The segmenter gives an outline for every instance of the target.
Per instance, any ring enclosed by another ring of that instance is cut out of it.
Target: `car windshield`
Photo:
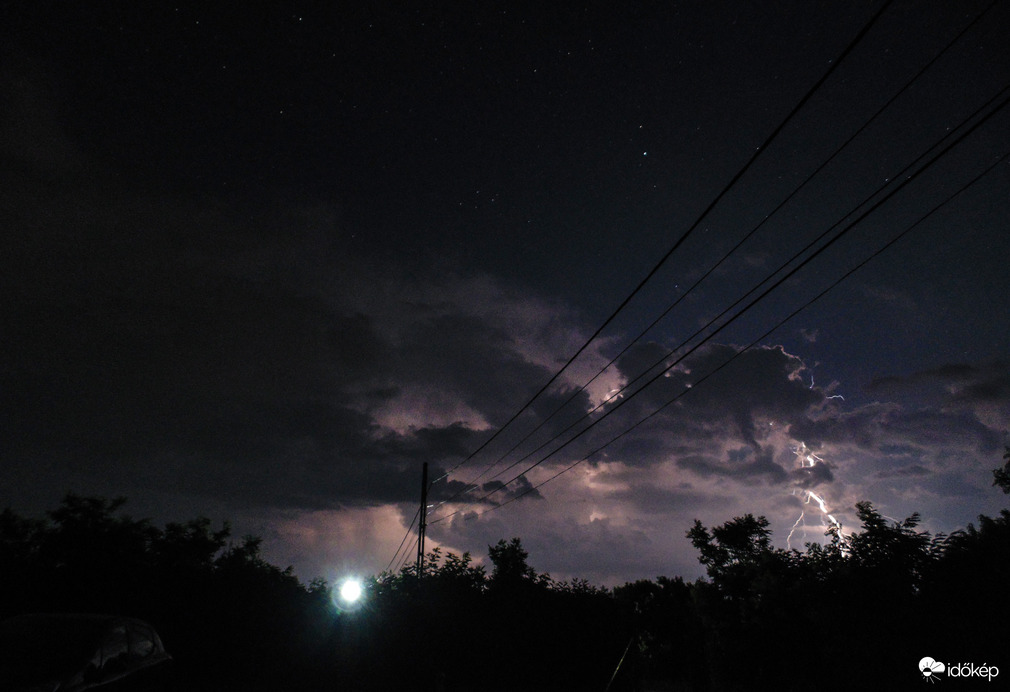
[[[62,678],[82,668],[96,651],[107,623],[99,619],[49,616],[32,616],[11,619],[0,623],[0,688],[5,689],[9,686]]]

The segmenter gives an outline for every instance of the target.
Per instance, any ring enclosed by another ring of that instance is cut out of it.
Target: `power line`
[[[842,235],[904,186],[910,179],[925,170],[936,158],[900,183],[895,183],[917,164],[924,160],[947,140],[955,136],[973,119],[999,99],[1010,87],[1006,86],[984,104],[976,109],[955,127],[947,130],[941,138],[889,179],[887,183],[879,187],[860,202],[848,213],[778,267],[742,296],[673,349],[662,356],[633,379],[627,383],[616,393],[587,412],[563,430],[524,456],[498,472],[491,480],[497,478],[507,471],[515,467],[552,443],[636,383],[678,351],[719,321],[724,316],[823,239],[885,190],[893,188],[890,192],[848,227],[809,257],[750,304],[714,331],[641,387],[604,414],[551,453],[552,455],[596,425],[635,395],[683,360],[708,340],[734,321],[765,295],[832,244]],[[954,145],[977,127],[978,123],[958,137]],[[502,489],[498,487],[487,495],[490,495]],[[543,459],[527,469],[531,469],[544,460]],[[519,476],[505,483],[506,486]],[[952,143],[941,154],[949,150]],[[463,493],[457,493],[456,497]]]
[[[574,392],[535,427],[476,476],[466,483],[466,487],[436,504],[435,509],[474,489],[477,481],[517,449],[559,413],[631,348],[637,343],[738,250],[744,244],[803,189],[903,94],[995,6],[997,0],[993,1],[971,21],[920,69],[871,116],[771,211],[682,294],[591,378]],[[621,393],[634,382],[700,333],[700,330],[684,341],[675,349],[600,404],[582,416],[580,421]],[[531,456],[575,425],[577,421],[552,438],[497,474],[493,479]],[[786,263],[786,265],[808,249],[809,244]],[[465,460],[439,478],[444,477],[463,464]],[[749,293],[730,306],[731,308],[743,300]],[[669,254],[661,260],[660,265],[668,258]],[[751,291],[756,290],[769,276]],[[904,174],[904,170],[894,177]]]
[[[432,483],[445,479],[451,473],[469,461],[484,449],[495,439],[544,393],[602,332],[644,287],[725,196],[746,173],[760,156],[771,144],[799,111],[862,40],[893,0],[886,0],[811,88],[807,92],[751,156],[684,233],[630,293],[606,319],[589,338],[543,386],[501,426],[471,454],[438,477]]]
[[[621,400],[611,409],[553,450],[528,467],[524,471],[477,500],[477,502],[483,501],[510,484],[544,462],[558,452],[566,447],[598,424],[674,367],[749,310],[761,300],[836,242],[877,209],[933,165],[948,152],[976,130],[1007,105],[1010,99],[1004,98],[1001,102],[962,133],[913,173],[904,178],[901,182],[893,184],[889,182],[870,195],[868,199],[856,206],[856,210],[889,186],[894,188],[882,197],[847,226],[808,257],[769,287],[742,309],[662,371],[653,377],[640,388],[626,398]],[[974,112],[953,130],[949,132],[905,169],[900,175],[939,146],[943,142],[963,127],[983,110],[989,106],[1010,89],[1007,85],[985,104]],[[515,500],[540,486],[534,486],[511,498],[508,502]],[[458,510],[428,523],[438,523],[458,513]],[[641,421],[619,435],[615,440],[626,434],[639,425]],[[758,339],[762,339],[779,327],[784,321]],[[671,401],[643,420],[646,420],[673,401]],[[853,212],[849,212],[842,220],[851,216]],[[655,365],[644,371],[649,372]],[[701,382],[697,381],[695,387]],[[711,374],[702,379],[707,379]],[[754,341],[751,346],[758,342]],[[780,270],[775,271],[772,276]],[[832,228],[838,225],[837,222]],[[762,283],[770,278],[769,276]]]
[[[401,557],[393,573],[399,573],[407,563],[409,555],[414,552],[414,548],[419,544],[419,537],[415,536],[413,541],[409,545]]]
[[[1007,104],[1008,100],[1004,100],[1001,104],[935,156],[921,168],[903,181],[829,241],[767,289],[730,319],[681,356],[662,371],[653,377],[644,385],[626,398],[621,400],[602,416],[519,474],[484,496],[477,501],[486,499],[524,475],[531,470],[545,461],[591,429],[690,355],[704,344],[746,312],[834,243],[924,171]],[[1006,92],[1010,87],[1004,87],[999,94]],[[650,372],[651,367],[644,372]]]
[[[724,368],[765,339],[836,287],[843,281],[882,254],[930,217],[971,187],[1000,164],[1010,158],[1010,151],[1002,155],[980,173],[938,204],[868,257],[849,270],[820,292],[762,334],[717,367],[695,382],[693,387],[684,390],[654,411],[602,445],[543,481],[526,489],[503,502],[476,513],[478,517],[505,506],[542,487],[605,449],[664,410]],[[449,518],[451,514],[429,523],[436,523]],[[999,108],[1006,105],[1008,101],[1004,101]]]
[[[420,507],[419,507],[409,525],[403,538],[388,565],[386,571],[391,571],[393,565],[396,561],[408,538],[411,534],[412,530],[420,515]],[[405,555],[410,552],[408,550]]]

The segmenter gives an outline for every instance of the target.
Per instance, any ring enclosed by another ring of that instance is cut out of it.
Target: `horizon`
[[[130,9],[24,7],[4,27],[0,91],[10,105],[1,121],[3,338],[0,506],[38,516],[66,494],[129,498],[128,512],[163,523],[203,515],[262,538],[266,558],[309,579],[379,572],[410,554],[424,462],[430,469],[427,545],[480,557],[501,538],[521,537],[538,571],[604,585],[702,573],[686,535],[695,518],[710,527],[747,513],[768,517],[776,546],[822,540],[824,521],[852,528],[861,499],[898,520],[919,511],[924,531],[948,533],[1006,505],[989,484],[1010,437],[1010,272],[1010,115],[1005,108],[1010,69],[1010,8],[983,1],[923,9],[908,3],[826,1],[816,12],[798,0],[764,9],[742,1],[660,9],[527,5],[457,8],[273,7],[251,12],[190,3]]]

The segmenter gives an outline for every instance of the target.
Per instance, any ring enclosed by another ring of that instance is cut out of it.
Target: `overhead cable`
[[[880,204],[894,194],[908,182],[909,178],[902,178],[910,170],[943,145],[947,140],[957,136],[955,143],[978,127],[978,122],[960,136],[956,134],[994,103],[1010,89],[1009,85],[1003,88],[959,123],[956,127],[947,129],[942,137],[900,171],[889,178],[887,182],[872,192],[845,215],[760,281],[750,290],[692,334],[681,342],[678,346],[664,354],[651,365],[640,372],[638,376],[628,382],[602,402],[585,413],[578,419],[538,447],[502,469],[488,480],[493,480],[515,467],[549,445],[624,392],[673,355],[711,327],[738,305],[809,250],[875,198],[889,188],[894,189],[856,220],[853,224],[857,223]],[[640,388],[619,402],[616,406],[594,421],[567,442],[572,441],[597,424],[635,395],[684,359],[701,345],[731,323],[750,308],[760,297],[742,310],[680,357]],[[820,253],[836,240],[837,236],[801,263],[774,286],[774,287]],[[923,165],[914,175],[918,174],[935,161],[935,157],[928,163]],[[838,234],[844,234],[852,224]],[[502,488],[497,488],[490,493],[499,492]],[[992,111],[985,118],[989,117],[996,111]],[[552,454],[558,451],[566,444],[558,448]],[[765,295],[770,291],[765,291],[761,296]],[[516,480],[517,476],[506,484]],[[455,498],[464,493],[457,493]]]
[[[818,249],[765,290],[729,319],[626,398],[619,400],[617,404],[566,441],[528,467],[524,471],[477,500],[484,501],[544,462],[579,438],[673,368],[748,311],[761,300],[840,239],[852,229],[933,165],[949,151],[1005,107],[1010,100],[1004,96],[1010,89],[1009,84],[983,106],[927,150],[927,154],[977,116],[980,112],[1002,96],[1003,98],[995,107],[956,137],[919,168],[896,183],[889,182],[872,194],[870,199],[889,186],[893,188]],[[428,523],[437,523],[456,514],[458,510]],[[528,493],[532,489],[525,489],[522,494]],[[925,154],[915,160],[921,160]]]
[[[505,506],[538,489],[596,455],[658,414],[704,382],[765,339],[836,287],[843,281],[858,271],[899,241],[919,225],[971,187],[1001,163],[1010,159],[1010,151],[1002,155],[980,173],[895,236],[883,246],[845,273],[816,295],[714,369],[695,382],[693,387],[684,390],[654,411],[602,445],[558,472],[537,484],[529,487],[505,501],[476,514],[477,517]]]
[[[419,507],[409,525],[403,538],[394,555],[386,569],[387,572],[392,571],[392,566],[396,561],[408,538],[411,534],[414,526],[418,519],[420,514],[420,507]],[[409,550],[404,553],[405,555],[409,554]]]
[[[894,0],[885,0],[877,11],[861,29],[812,87],[805,94],[738,171],[683,234],[630,293],[606,319],[589,338],[543,386],[501,426],[471,454],[433,480],[432,484],[443,479],[473,458],[495,439],[544,393],[605,329],[642,289],[695,230],[725,196],[747,172],[787,125],[861,41]]]
[[[463,489],[436,504],[436,508],[452,501],[475,488],[476,483],[541,429],[636,344],[702,283],[721,266],[744,244],[803,189],[905,92],[993,8],[997,0],[993,1],[971,21],[869,118],[772,210],[670,305],[592,377],[570,395],[534,428],[476,476],[468,481]],[[620,395],[634,380],[612,394],[602,403],[606,404],[612,398]],[[556,436],[518,461],[521,462],[557,438]],[[494,478],[517,464],[512,464],[501,471]],[[597,405],[585,415],[590,415],[601,406]],[[645,371],[651,370],[658,362]],[[697,332],[686,341],[696,336]],[[571,425],[561,433],[570,429]]]

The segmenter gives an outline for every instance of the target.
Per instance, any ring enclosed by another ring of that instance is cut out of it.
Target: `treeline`
[[[1010,511],[947,536],[920,531],[918,514],[895,523],[866,502],[856,504],[861,529],[847,536],[830,530],[825,544],[808,544],[804,551],[773,548],[767,519],[746,514],[710,529],[697,522],[687,533],[709,577],[692,583],[666,576],[605,590],[581,580],[558,582],[532,568],[519,538],[489,546],[487,567],[465,555],[430,551],[420,575],[415,565],[368,580],[360,606],[342,608],[330,585],[318,579],[307,585],[260,557],[258,538],[232,539],[229,527],[201,518],[160,528],[122,513],[123,501],[68,496],[44,519],[27,519],[9,510],[0,513],[0,617],[35,611],[115,612],[140,617],[155,625],[176,660],[181,689],[528,690],[696,690],[911,688],[925,682],[916,664],[927,655],[939,661],[1010,668],[1005,632],[1010,619]],[[1010,492],[1010,449],[1005,468],[995,471],[996,484]]]
[[[915,514],[897,523],[882,516],[868,501],[856,504],[861,530],[845,536],[832,528],[825,544],[808,544],[804,552],[772,548],[767,519],[746,514],[710,530],[697,522],[688,534],[709,576],[672,595],[660,594],[678,607],[687,628],[663,629],[671,619],[661,618],[641,627],[642,633],[654,633],[655,642],[686,646],[685,630],[699,635],[694,651],[705,672],[704,680],[695,680],[693,689],[738,690],[773,687],[782,690],[837,690],[869,686],[875,689],[906,689],[925,682],[916,665],[926,656],[949,663],[1004,664],[1010,676],[1006,631],[1010,612],[1006,586],[1010,583],[1010,512],[1004,510],[998,518],[980,517],[979,524],[947,536],[917,530],[921,518]],[[651,668],[667,679],[676,677],[678,667],[696,665],[646,646]],[[645,604],[656,597],[657,588],[649,582],[619,588]]]
[[[357,613],[357,635],[367,637],[351,656],[359,661],[359,678],[371,681],[377,689],[393,689],[397,682],[419,689],[460,690],[602,690],[634,634],[630,618],[609,590],[596,587],[582,580],[558,582],[532,568],[519,538],[489,546],[490,572],[473,562],[470,555],[443,554],[437,549],[427,554],[419,582],[416,565],[409,565],[397,574],[384,573],[369,584],[363,612]]]
[[[328,589],[319,581],[304,587],[292,573],[267,563],[260,555],[260,539],[250,536],[234,542],[227,523],[216,529],[206,517],[156,528],[148,520],[135,520],[121,511],[125,501],[69,495],[43,519],[24,518],[6,508],[0,515],[0,618],[25,612],[93,612],[129,615],[151,621],[178,662],[179,677],[185,689],[243,689],[245,683],[264,689],[283,675],[282,668],[302,668],[310,664],[312,648],[328,631]]]
[[[0,619],[26,612],[103,612],[135,616],[154,624],[175,660],[174,682],[178,690],[390,690],[401,686],[425,690],[593,689],[611,673],[631,635],[630,624],[610,592],[581,581],[558,583],[532,569],[519,539],[503,541],[489,549],[490,573],[469,558],[435,550],[427,554],[420,580],[415,566],[368,580],[359,608],[342,608],[331,586],[319,579],[303,585],[290,571],[270,564],[260,556],[260,539],[250,536],[234,542],[227,523],[218,528],[204,517],[159,528],[122,512],[125,501],[70,495],[42,519],[25,518],[7,508],[0,515]]]
[[[950,665],[1005,668],[1003,675],[1010,676],[1007,632],[1010,621],[1010,511],[1003,509],[998,517],[979,516],[978,524],[945,536],[918,530],[920,515],[914,514],[900,522],[883,517],[868,501],[856,504],[861,529],[846,536],[829,529],[826,544],[807,544],[804,552],[772,548],[768,520],[748,514],[711,529],[697,521],[687,533],[709,578],[688,585],[678,579],[636,582],[613,590],[617,601],[632,604],[640,654],[637,679],[663,680],[669,689],[698,690],[920,689],[925,679],[917,665],[927,656]],[[1003,467],[993,471],[994,485],[1010,494],[1010,447]]]

